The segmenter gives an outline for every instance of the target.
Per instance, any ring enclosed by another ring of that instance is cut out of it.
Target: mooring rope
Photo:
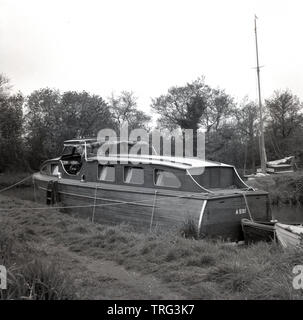
[[[15,183],[14,184],[4,188],[0,190],[0,194],[1,193],[3,192],[11,189],[18,185],[19,185],[31,178],[32,178],[32,175],[29,176]]]
[[[0,208],[0,211],[10,211],[18,209],[27,210],[48,210],[65,209],[84,208],[95,207],[99,207],[112,206],[126,204],[136,205],[136,204],[140,205],[144,205],[144,203],[149,202],[151,202],[151,199],[144,199],[146,200],[136,201],[123,201],[115,203],[97,204],[80,205],[74,206],[55,206],[49,207],[51,206],[43,207],[16,207],[4,208]],[[185,195],[173,196],[175,198],[180,199],[185,198],[189,198],[197,194],[195,193],[187,195]],[[170,195],[164,195],[163,194],[162,199],[158,199],[157,202],[166,201],[167,201],[167,198],[171,198],[172,196]],[[156,205],[157,204],[152,205],[155,207]]]
[[[95,212],[96,206],[96,201],[97,195],[98,185],[96,184],[94,196],[93,212],[92,215],[92,222],[94,223]]]
[[[187,173],[195,184],[201,189],[208,193],[212,193],[214,192],[201,186],[193,177],[189,171],[190,170],[186,170]]]
[[[250,209],[248,203],[247,198],[245,193],[242,193],[242,195],[243,195],[246,207],[251,221],[253,222],[254,221],[252,217]]]
[[[92,205],[63,206],[41,207],[20,207],[0,208],[0,211],[10,211],[18,209],[27,210],[50,210],[69,209],[82,208],[86,208],[93,207],[92,222],[94,222],[95,214],[96,207],[102,207],[119,205],[128,204],[134,205],[138,205],[146,203],[151,201],[151,199],[142,200],[133,202],[134,201],[123,201],[115,203],[111,203],[101,204],[97,205],[97,196],[98,186],[96,185],[94,196],[94,201]],[[33,179],[34,191],[34,197],[36,202],[36,191],[35,180],[32,174],[31,175],[11,185],[0,190],[0,193],[4,192],[13,188],[23,183],[31,178]],[[152,207],[152,212],[151,216],[150,229],[151,231],[154,218],[154,214],[156,206],[156,202],[166,201],[166,198],[170,198],[172,196],[161,196],[162,198],[157,200],[157,190],[155,190]],[[248,214],[251,221],[254,221],[248,203],[247,198],[245,193],[241,193],[244,199]],[[174,197],[178,199],[191,197],[197,194],[192,192],[192,194],[175,196]],[[206,191],[210,191],[209,190],[202,188]],[[200,200],[205,200],[204,198]]]
[[[157,190],[155,190],[153,202],[152,212],[151,217],[150,228],[150,232],[152,231],[152,227],[154,216],[155,206],[156,204]]]
[[[146,202],[150,202],[150,199],[142,200],[138,202],[131,202],[123,201],[115,203],[99,204],[98,206],[96,203],[96,199],[98,187],[96,184],[94,199],[94,203],[91,205],[65,206],[41,207],[24,207],[4,208],[0,208],[0,211],[9,211],[18,209],[29,210],[49,210],[66,209],[83,208],[87,208],[92,207],[93,209],[92,221],[94,221],[95,211],[96,207],[114,206],[115,205],[130,204],[134,205],[138,204],[142,204]],[[17,182],[12,185],[0,190],[0,193],[13,188],[14,187],[21,184],[34,176],[31,175]],[[152,226],[157,196],[157,192],[155,189],[155,195],[153,201],[153,206],[151,220],[151,226]],[[253,220],[247,200],[246,195],[242,193],[250,219]],[[195,193],[188,195],[174,196],[179,199],[184,198],[191,197],[197,193]],[[162,196],[162,199],[159,199],[158,202],[164,201],[172,196]],[[34,184],[34,195],[36,199],[36,197],[35,182]],[[33,180],[34,183],[34,177]]]
[[[249,205],[248,204],[247,197],[245,193],[242,193],[242,194],[244,198],[245,203],[249,216],[250,220],[253,222],[255,222],[252,216]],[[269,201],[269,209],[271,214],[271,218],[270,222],[274,222],[275,220],[273,219],[272,212],[272,208],[270,203],[270,199],[268,199]],[[265,221],[257,220],[258,223],[267,223],[270,221]]]
[[[94,204],[88,205],[68,206],[51,206],[43,207],[16,207],[4,208],[0,208],[0,211],[10,211],[18,209],[25,210],[48,210],[65,209],[84,208],[94,207],[112,206],[124,204],[141,204],[144,202],[151,201],[150,199],[146,199],[138,202],[130,202],[124,201],[115,203],[111,203],[95,205]]]
[[[34,201],[37,202],[36,192],[36,188],[34,175],[32,175],[32,180],[34,191]]]

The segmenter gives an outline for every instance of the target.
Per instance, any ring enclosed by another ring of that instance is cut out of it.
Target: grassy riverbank
[[[292,289],[292,270],[295,265],[302,264],[303,250],[285,251],[275,244],[258,243],[250,246],[236,246],[220,242],[186,239],[181,236],[179,230],[163,233],[137,233],[129,226],[121,225],[113,227],[94,224],[88,221],[80,220],[54,210],[29,210],[25,209],[38,205],[29,201],[0,196],[0,264],[6,265],[9,271],[8,284],[8,292],[2,292],[2,298],[43,299],[92,299],[96,298],[109,299],[163,299],[168,297],[182,299],[303,299],[303,292]]]

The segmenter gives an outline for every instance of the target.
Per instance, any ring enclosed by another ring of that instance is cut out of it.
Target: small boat
[[[253,243],[259,241],[274,241],[279,243],[282,247],[287,248],[291,248],[302,247],[303,243],[303,225],[295,225],[283,224],[276,221],[258,223],[247,219],[242,219],[241,222],[245,243]]]
[[[266,242],[274,241],[276,240],[275,227],[275,221],[273,221],[262,223],[255,222],[248,219],[242,219],[241,222],[245,243],[248,244],[253,243],[259,241],[268,241]]]
[[[295,162],[294,163],[295,158],[294,156],[290,156],[285,158],[273,161],[271,161],[267,162],[267,166],[266,169],[267,173],[275,174],[280,173],[289,173],[294,172]]]
[[[241,218],[252,218],[256,221],[270,221],[271,215],[268,196],[268,192],[256,190],[246,185],[237,172],[234,166],[221,163],[194,158],[180,157],[173,157],[151,154],[146,155],[138,154],[111,153],[100,156],[98,150],[103,144],[95,139],[65,140],[63,152],[60,157],[45,161],[38,172],[33,175],[34,184],[37,191],[38,198],[45,203],[62,207],[68,212],[78,217],[88,218],[96,222],[110,224],[127,223],[146,230],[153,230],[159,228],[180,228],[190,220],[196,228],[199,237],[217,237],[228,240],[235,241],[242,240]],[[137,142],[129,141],[118,141],[109,143],[121,150],[123,145],[130,147]]]
[[[276,236],[279,243],[285,248],[291,248],[302,247],[303,241],[303,226],[301,225],[291,225],[279,223],[276,223],[275,227],[276,231]]]

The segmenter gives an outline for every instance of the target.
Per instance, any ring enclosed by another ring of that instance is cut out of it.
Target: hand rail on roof
[[[73,139],[64,141],[64,145],[75,144],[80,144],[97,143],[95,144],[102,143],[117,144],[122,143],[126,143],[133,144],[137,143],[142,144],[150,144],[146,141],[127,140],[120,140],[119,138],[114,140],[112,138],[111,140],[105,139],[88,138],[86,139]]]

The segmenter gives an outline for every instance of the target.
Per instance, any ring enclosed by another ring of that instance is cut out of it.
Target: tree
[[[182,129],[192,129],[196,130],[203,125],[207,132],[211,131],[213,129],[217,130],[222,122],[223,117],[227,115],[232,104],[232,99],[223,90],[217,89],[213,89],[204,82],[204,78],[201,77],[191,83],[187,83],[185,86],[177,87],[173,87],[168,90],[168,93],[152,100],[152,109],[160,115],[159,123],[164,127],[170,129],[174,129],[179,127]]]
[[[90,94],[85,91],[79,92],[69,91],[62,94],[61,107],[61,118],[63,123],[65,123],[66,132],[65,136],[67,136],[69,131],[69,136],[73,135],[73,137],[81,138],[90,137],[96,137],[99,130],[106,128],[114,128],[113,114],[110,111],[109,107],[102,97]]]
[[[159,122],[160,126],[167,128],[170,130],[178,128],[185,129],[193,129],[194,145],[194,149],[196,145],[195,141],[197,137],[197,132],[200,127],[205,127],[207,134],[207,143],[209,140],[211,131],[218,131],[222,123],[224,122],[223,119],[227,117],[232,106],[232,99],[223,90],[217,89],[213,89],[205,83],[204,78],[201,77],[191,83],[187,83],[185,86],[177,87],[171,87],[166,95],[162,95],[152,100],[152,109],[160,115]]]
[[[257,124],[258,126],[258,112],[257,105],[253,102],[248,101],[245,98],[239,108],[235,109],[233,113],[236,121],[235,126],[239,133],[242,138],[242,142],[245,146],[244,167],[244,171],[247,167],[247,158],[250,159],[249,163],[253,173],[256,169],[256,140],[258,129]]]
[[[0,170],[2,171],[14,169],[15,170],[23,169],[27,166],[24,161],[24,151],[22,142],[23,124],[23,113],[22,108],[24,99],[21,93],[11,95],[10,91],[9,80],[4,76],[0,74],[0,155],[1,153],[0,162]]]
[[[26,105],[26,112],[27,110],[26,119],[26,139],[28,150],[28,160],[32,167],[32,168],[37,169],[43,160],[56,155],[57,149],[57,139],[56,141],[57,132],[60,128],[60,118],[57,113],[60,112],[60,91],[47,88],[45,89],[36,90],[27,98]]]
[[[10,91],[11,87],[9,83],[10,82],[8,78],[5,75],[1,74],[0,75],[0,96],[2,99],[9,96],[10,95]]]
[[[192,129],[197,130],[199,126],[202,116],[206,113],[207,105],[210,95],[211,89],[204,83],[204,79],[202,78],[190,83],[188,83],[184,86],[178,87],[176,86],[169,89],[167,94],[159,96],[159,97],[152,99],[152,109],[161,116],[158,121],[161,126],[170,130],[178,128],[185,129]]]
[[[302,133],[302,122],[303,118],[302,111],[302,104],[298,97],[287,90],[282,91],[275,91],[272,97],[264,102],[267,108],[269,117],[266,129],[266,136],[270,137],[271,139],[273,151],[271,156],[280,157],[287,156],[295,152],[298,147],[302,149],[302,143],[299,147],[296,141],[298,141],[298,135]]]
[[[109,108],[103,99],[97,95],[91,95],[84,91],[80,93],[79,92],[69,91],[62,94],[57,90],[47,88],[34,91],[28,98],[26,103],[27,113],[26,118],[27,138],[27,144],[30,151],[29,156],[29,161],[34,169],[38,168],[42,161],[51,157],[57,156],[60,152],[64,141],[70,139],[79,138],[96,137],[99,130],[108,127],[113,127],[112,117]]]
[[[138,110],[137,99],[132,92],[122,91],[120,95],[116,96],[113,94],[108,100],[108,101],[115,125],[117,131],[123,123],[127,121],[129,130],[131,130],[139,128],[148,129],[148,124],[152,118],[146,114],[142,111]]]

